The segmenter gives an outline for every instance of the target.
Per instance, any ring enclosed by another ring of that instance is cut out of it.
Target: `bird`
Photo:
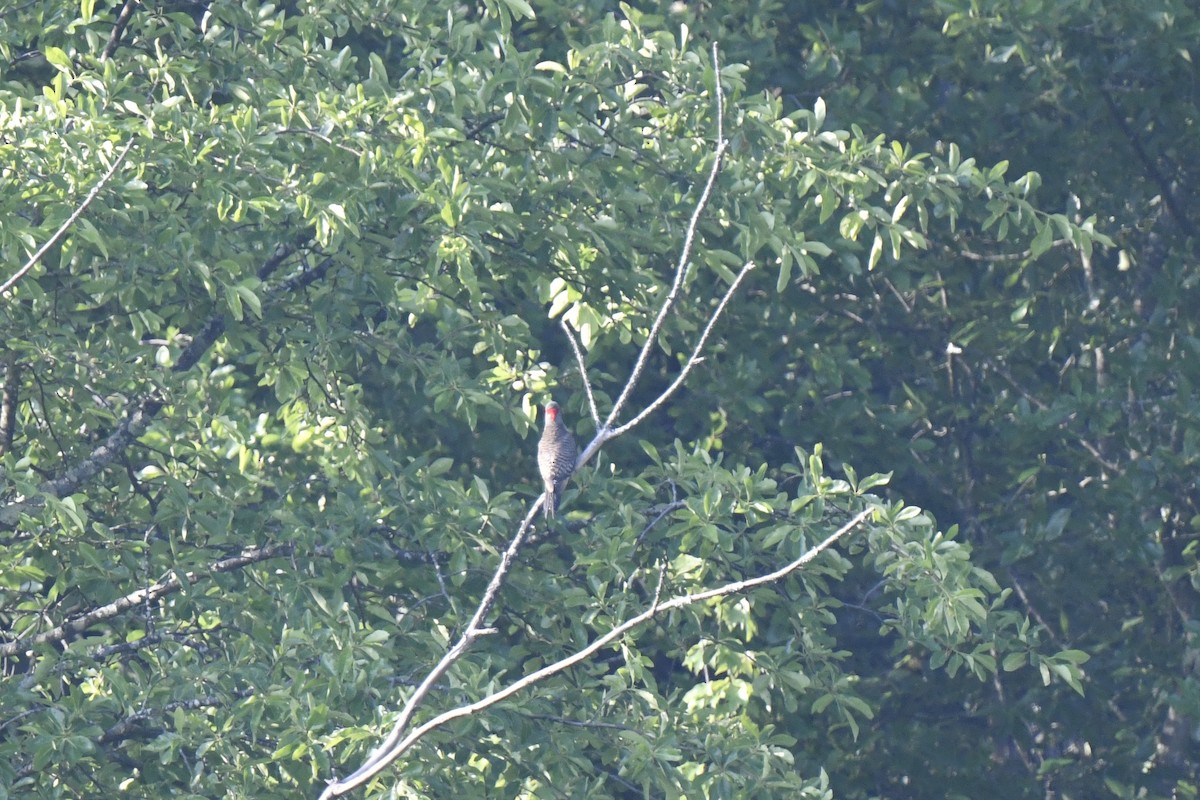
[[[545,405],[545,421],[538,447],[538,464],[540,475],[544,485],[545,496],[543,507],[545,519],[555,518],[560,493],[574,471],[577,455],[577,447],[574,437],[561,420],[559,405],[552,400]]]

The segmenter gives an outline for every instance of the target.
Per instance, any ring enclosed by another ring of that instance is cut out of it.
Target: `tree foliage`
[[[1184,796],[1190,787],[1196,511],[1192,221],[1185,192],[1191,95],[1168,107],[1163,81],[1190,78],[1196,14],[1169,0],[1154,14],[1136,5],[952,3],[915,7],[774,2],[603,9],[596,3],[100,3],[33,0],[0,17],[0,275],[0,454],[0,795],[312,797],[359,765],[391,728],[396,712],[464,631],[538,492],[533,437],[539,404],[555,396],[581,442],[593,437],[585,382],[604,416],[622,394],[643,344],[652,344],[625,423],[676,379],[727,292],[732,295],[680,393],[598,452],[567,489],[559,525],[538,527],[520,548],[478,636],[424,697],[415,725],[500,692],[663,605],[587,659],[427,734],[361,792],[367,796],[823,797],[987,796],[1002,775],[1015,797]],[[778,580],[696,603],[671,600],[773,573],[864,512],[864,523]],[[729,143],[690,251],[685,246],[722,129]],[[690,266],[660,331],[653,328],[681,255]],[[709,40],[727,55],[715,70]]]

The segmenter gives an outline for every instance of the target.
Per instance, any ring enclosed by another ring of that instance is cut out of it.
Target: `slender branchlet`
[[[661,574],[654,602],[649,608],[609,631],[587,647],[516,682],[476,702],[447,711],[411,730],[412,718],[433,687],[486,630],[482,626],[545,498],[544,494],[534,502],[504,553],[469,623],[440,660],[406,700],[387,736],[351,775],[331,782],[321,795],[322,800],[345,794],[371,780],[426,734],[452,720],[474,714],[554,674],[578,664],[608,644],[662,612],[778,579],[810,559],[867,516],[861,513],[852,523],[785,569],[759,579],[738,582],[707,592],[660,601],[665,573]],[[712,197],[728,145],[724,135],[724,101],[716,43],[711,51],[715,80],[717,139],[711,168],[686,230],[670,288],[661,304],[630,375],[606,420],[602,424],[581,348],[565,322],[563,328],[575,354],[597,432],[576,460],[576,471],[590,459],[605,442],[631,429],[660,407],[680,388],[690,372],[701,362],[703,350],[714,327],[734,293],[754,265],[745,264],[715,308],[676,380],[654,401],[621,427],[613,428],[640,379],[666,319],[674,306],[688,275],[699,222]]]

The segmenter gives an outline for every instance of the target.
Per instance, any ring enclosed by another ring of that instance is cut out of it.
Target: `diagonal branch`
[[[22,365],[16,358],[14,354],[8,353],[2,364],[4,375],[3,384],[0,388],[0,457],[11,448],[15,431],[15,425],[21,382]]]
[[[102,189],[111,179],[132,148],[135,140],[131,139],[119,153],[109,169],[93,187],[81,203],[53,235],[35,252],[21,269],[0,286],[0,296],[8,291],[36,265],[40,262],[47,252],[60,241],[75,222],[87,209]]]
[[[747,263],[722,297],[678,377],[657,400],[628,423],[617,429],[612,428],[646,366],[650,353],[658,339],[665,319],[672,309],[687,276],[700,217],[710,201],[728,143],[724,136],[723,118],[724,106],[717,47],[714,42],[712,56],[716,78],[717,142],[714,158],[706,183],[689,222],[671,286],[660,307],[628,380],[606,421],[601,425],[581,350],[568,329],[567,334],[579,364],[593,417],[597,422],[597,434],[577,458],[575,469],[579,469],[609,440],[632,428],[669,399],[701,360],[700,355],[716,323],[730,299],[754,264]],[[344,794],[364,784],[400,757],[408,747],[430,730],[458,716],[475,712],[458,710],[444,713],[431,722],[409,731],[414,714],[432,687],[469,648],[476,639],[491,632],[482,626],[530,528],[535,514],[546,501],[543,493],[535,501],[505,552],[471,620],[455,642],[404,704],[389,734],[351,775],[331,782],[321,796],[322,800]],[[562,663],[564,669],[584,659],[604,645],[668,607],[655,604],[649,612],[610,632],[603,641]],[[483,708],[492,703],[480,702],[466,709]],[[513,692],[528,684],[520,681]],[[504,697],[497,694],[491,702],[497,702]],[[554,674],[543,670],[535,675]]]
[[[688,270],[699,220],[711,198],[717,177],[720,173],[724,154],[729,144],[725,138],[723,122],[724,100],[721,82],[717,44],[713,42],[712,56],[715,79],[715,91],[717,134],[717,142],[712,165],[707,181],[688,224],[671,287],[658,312],[628,380],[609,414],[604,427],[609,428],[615,423],[643,373],[650,354],[656,343],[665,319],[673,307]]]
[[[127,414],[107,437],[84,458],[54,478],[43,483],[40,491],[58,498],[72,493],[120,456],[128,447],[142,435],[165,404],[165,400],[157,390],[152,390],[133,402]],[[224,313],[215,313],[181,352],[172,369],[176,373],[182,373],[194,366],[225,332],[226,324]],[[281,282],[267,297],[274,299],[292,292],[324,277],[333,262],[332,258],[327,258],[313,269],[300,271]],[[256,273],[259,279],[264,280],[274,273],[295,250],[303,237],[298,237],[295,241],[278,246],[274,254],[265,260]],[[7,505],[0,509],[0,527],[14,527],[19,520],[20,514],[29,510],[33,505],[27,502]]]
[[[342,795],[364,784],[426,735],[456,719],[473,715],[586,660],[596,653],[662,613],[712,599],[742,592],[778,581],[806,565],[873,514],[876,508],[870,507],[861,511],[824,540],[791,562],[769,573],[730,583],[711,589],[679,596],[660,602],[657,595],[648,608],[613,628],[578,651],[538,670],[479,700],[442,713],[419,726],[397,743],[385,759],[376,759],[345,780],[332,782],[321,795],[322,800]]]
[[[724,294],[710,318],[696,344],[677,377],[660,395],[632,420],[608,432],[611,439],[623,434],[641,422],[665,403],[682,385],[693,368],[703,360],[700,355],[716,323],[719,319],[729,301],[745,277],[755,266],[754,262],[746,262]]]
[[[321,798],[343,794],[363,784],[394,761],[403,751],[399,747],[413,716],[432,688],[441,678],[465,653],[478,638],[492,633],[494,629],[482,627],[483,619],[489,612],[525,538],[532,527],[532,522],[540,506],[540,502],[534,504],[525,517],[517,533],[502,555],[501,560],[472,618],[458,639],[417,687],[405,703],[389,734],[381,744],[377,746],[358,769],[347,778],[332,782]]]
[[[1118,464],[1105,457],[1099,445],[1088,441],[1069,427],[1070,417],[1057,424],[1058,428],[1072,435],[1077,443],[1102,467],[1112,473],[1119,473],[1123,470]],[[1002,378],[1026,400],[1040,411],[1045,412],[1051,408],[1048,404],[1034,395],[1018,382],[1009,371],[998,365],[993,365],[993,371]]]
[[[1156,184],[1165,204],[1178,225],[1187,234],[1194,235],[1194,227],[1182,200],[1176,195],[1167,177],[1146,150],[1136,132],[1126,119],[1125,115],[1108,89],[1101,84],[1098,88],[1111,117],[1128,141],[1135,154],[1152,181]]]
[[[576,339],[564,318],[560,318],[560,324],[574,352],[588,401],[591,415],[597,429],[601,429],[601,423],[590,380],[587,373],[587,365],[581,349]]]
[[[143,434],[156,414],[160,411],[164,404],[160,396],[156,392],[144,398],[134,406],[132,411],[121,421],[109,436],[84,459],[65,471],[57,477],[42,484],[41,491],[56,497],[62,497],[73,492],[97,474],[106,466],[120,456],[130,444]]]
[[[112,618],[129,609],[148,602],[154,602],[167,595],[180,591],[184,586],[193,584],[201,577],[201,573],[190,571],[186,573],[174,573],[162,581],[127,594],[105,605],[73,618],[54,628],[36,635],[0,644],[0,657],[11,657],[40,644],[61,641],[86,630],[99,622]],[[278,557],[291,555],[296,547],[290,543],[281,543],[262,547],[249,548],[238,555],[219,560],[210,565],[203,574],[213,575],[240,569],[251,564]]]
[[[139,0],[126,0],[119,14],[100,59],[101,63],[108,61],[114,54],[132,17],[135,8],[141,4]]]

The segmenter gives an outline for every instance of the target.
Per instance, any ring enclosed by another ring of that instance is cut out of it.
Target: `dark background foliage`
[[[984,797],[1195,797],[1198,477],[1196,183],[1199,15],[1184,0],[985,2],[525,3],[125,3],[32,1],[0,12],[0,279],[14,275],[80,204],[129,141],[130,154],[63,239],[0,300],[0,492],[0,794],[17,797],[313,796],[375,746],[392,710],[460,630],[534,493],[536,406],[556,395],[584,442],[591,435],[581,377],[558,319],[582,339],[601,407],[618,394],[662,297],[712,155],[716,126],[707,42],[720,41],[730,154],[700,228],[693,269],[634,399],[644,405],[669,383],[741,263],[758,263],[682,393],[587,467],[567,491],[563,528],[526,546],[493,614],[497,633],[475,645],[430,698],[428,714],[477,698],[578,648],[647,605],[663,562],[671,594],[766,572],[800,554],[879,492],[889,504],[872,526],[779,585],[662,618],[599,658],[427,739],[368,791],[378,796]]]

